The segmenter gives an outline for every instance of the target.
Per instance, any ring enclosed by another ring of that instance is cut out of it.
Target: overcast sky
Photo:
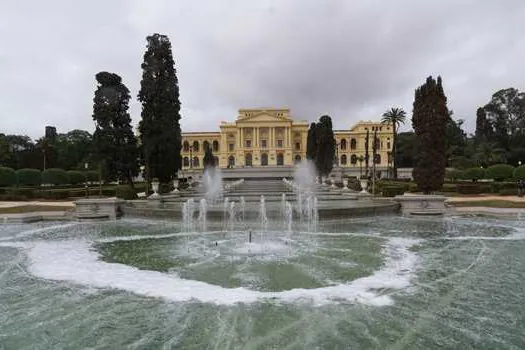
[[[132,93],[131,114],[135,126],[140,117],[140,107],[136,99],[141,77],[141,63],[146,44],[146,36],[156,32],[168,35],[171,39],[180,88],[183,131],[218,131],[218,122],[235,120],[239,108],[264,107],[290,107],[294,118],[312,121],[323,114],[331,114],[336,129],[346,129],[359,120],[379,119],[382,112],[393,106],[403,107],[411,115],[414,89],[429,75],[442,75],[446,94],[456,117],[465,119],[468,132],[474,129],[476,108],[487,103],[494,91],[512,86],[522,91],[525,87],[525,0],[482,1],[478,0],[405,1],[353,0],[297,0],[249,1],[244,0],[98,1],[55,1],[1,0],[0,8],[0,132],[26,134],[34,138],[42,136],[46,125],[55,125],[59,133],[78,128],[93,131],[92,104],[96,73],[104,70],[120,74]]]

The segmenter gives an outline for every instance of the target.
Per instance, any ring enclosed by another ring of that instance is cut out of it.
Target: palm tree
[[[406,112],[401,108],[392,108],[384,113],[383,113],[381,122],[385,124],[391,124],[393,129],[392,159],[393,175],[394,179],[397,179],[397,165],[395,160],[396,150],[396,145],[397,131],[400,125],[405,123],[406,117]]]

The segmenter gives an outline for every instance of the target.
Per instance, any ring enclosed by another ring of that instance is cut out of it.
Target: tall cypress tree
[[[369,135],[369,131],[368,128],[366,132],[365,145],[365,154],[364,158],[365,164],[365,177],[368,177],[369,173]]]
[[[335,141],[331,118],[330,116],[325,115],[320,118],[315,130],[317,149],[315,163],[318,172],[322,175],[328,175],[332,171],[335,154]]]
[[[415,133],[416,153],[415,166],[413,172],[413,177],[420,190],[427,194],[441,189],[444,181],[446,162],[446,126],[449,119],[449,111],[447,107],[447,99],[443,90],[441,77],[438,76],[437,81],[430,76],[427,79],[425,84],[416,89],[413,110],[412,124]]]
[[[154,34],[147,37],[147,49],[144,55],[144,61],[141,65],[143,72],[138,98],[142,105],[141,121],[139,127],[143,153],[143,157],[146,167],[146,174],[148,179],[157,178],[164,183],[171,181],[181,167],[181,141],[179,88],[172,54],[171,43],[166,35]]]
[[[95,76],[98,83],[94,98],[93,115],[93,119],[96,124],[96,129],[93,137],[93,141],[96,157],[102,168],[104,180],[109,181],[118,180],[125,181],[132,184],[132,178],[138,174],[138,156],[137,141],[131,127],[131,119],[128,112],[130,95],[128,89],[122,82],[121,77],[116,74],[107,72],[100,72]]]
[[[308,131],[307,138],[307,143],[306,158],[311,160],[315,160],[317,151],[316,127],[316,123],[312,122]]]

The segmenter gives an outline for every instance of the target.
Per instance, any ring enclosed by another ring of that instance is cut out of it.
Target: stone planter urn
[[[366,194],[369,192],[367,191],[368,185],[368,180],[364,178],[363,178],[361,179],[360,180],[360,184],[362,189],[361,193]]]
[[[178,184],[179,186],[179,179],[177,178],[173,180],[173,184],[174,188],[172,192],[171,190],[171,193],[179,193]]]
[[[348,190],[348,180],[349,179],[345,178],[343,180],[343,190],[346,190],[344,191]]]
[[[331,179],[330,182],[331,182],[331,186],[329,186],[333,189],[336,189],[337,188],[336,184],[336,180],[335,179]]]
[[[316,176],[315,179],[315,184],[319,185],[320,184],[320,180],[319,176]]]
[[[322,185],[325,186],[327,185],[327,179],[324,175],[321,180],[322,181]]]
[[[153,198],[160,197],[159,193],[159,187],[160,183],[158,179],[153,179],[152,184],[152,189],[154,193],[148,198]]]

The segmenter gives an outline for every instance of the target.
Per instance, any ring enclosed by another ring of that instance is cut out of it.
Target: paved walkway
[[[525,202],[525,197],[511,196],[484,195],[478,195],[476,196],[471,196],[451,197],[447,197],[447,201],[450,203],[459,202],[481,201],[490,200],[498,200],[516,202]]]

